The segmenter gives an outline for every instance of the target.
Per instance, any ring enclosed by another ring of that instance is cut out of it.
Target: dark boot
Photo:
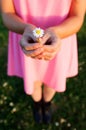
[[[47,124],[51,123],[52,119],[52,107],[51,102],[44,102],[43,100],[43,121],[46,125]]]
[[[53,115],[57,110],[57,105],[56,104],[51,102],[52,101],[48,102],[43,101],[42,105],[43,104],[42,110],[43,108],[42,112],[43,110],[43,122],[46,124],[48,124],[52,122],[53,120]]]
[[[36,122],[37,123],[42,123],[43,118],[42,115],[42,101],[38,101],[40,102],[34,102],[33,107],[33,113],[34,119]]]

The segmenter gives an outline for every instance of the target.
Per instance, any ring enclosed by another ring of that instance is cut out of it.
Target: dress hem
[[[57,88],[49,87],[55,90],[57,93],[62,93],[66,91],[66,86],[64,87],[65,89],[60,90],[55,88]],[[20,75],[18,74],[7,74],[8,76],[15,76],[15,77],[18,77],[23,79],[23,76]],[[67,78],[71,78],[77,76],[78,75],[78,72],[77,73],[69,76],[67,76]],[[25,91],[25,89],[24,90],[27,95],[31,95],[33,93],[29,91],[29,92]],[[51,86],[44,82],[45,82],[40,80],[42,82],[48,86]],[[24,87],[24,88],[26,88]]]

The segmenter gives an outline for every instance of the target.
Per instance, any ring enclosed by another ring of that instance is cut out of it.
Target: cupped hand
[[[43,46],[42,48],[43,45],[37,42],[37,40],[35,36],[34,38],[33,31],[36,27],[32,25],[31,26],[27,26],[24,31],[24,32],[20,41],[20,45],[22,49],[26,56],[34,58],[38,56],[38,55],[43,53]]]
[[[39,59],[50,60],[52,60],[60,50],[61,46],[61,40],[55,33],[52,29],[49,29],[45,30],[45,33],[42,39],[43,48],[44,52],[36,57]]]

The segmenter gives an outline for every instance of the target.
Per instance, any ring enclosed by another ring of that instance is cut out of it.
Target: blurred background
[[[78,45],[79,65],[79,73],[77,77],[71,78],[67,80],[67,91],[63,93],[57,93],[53,100],[56,104],[58,108],[53,118],[53,120],[52,124],[48,125],[43,125],[45,124],[40,125],[36,124],[33,119],[31,107],[32,102],[31,98],[24,93],[23,86],[23,80],[16,77],[8,77],[7,74],[7,50],[8,42],[7,44],[8,38],[7,40],[8,35],[8,31],[4,26],[2,22],[1,15],[0,18],[0,130],[86,130],[86,17],[83,26],[78,34]]]

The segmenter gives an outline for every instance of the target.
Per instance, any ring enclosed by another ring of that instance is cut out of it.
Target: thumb
[[[56,47],[55,47],[52,45],[44,45],[44,50],[48,52],[52,53],[56,51]]]

